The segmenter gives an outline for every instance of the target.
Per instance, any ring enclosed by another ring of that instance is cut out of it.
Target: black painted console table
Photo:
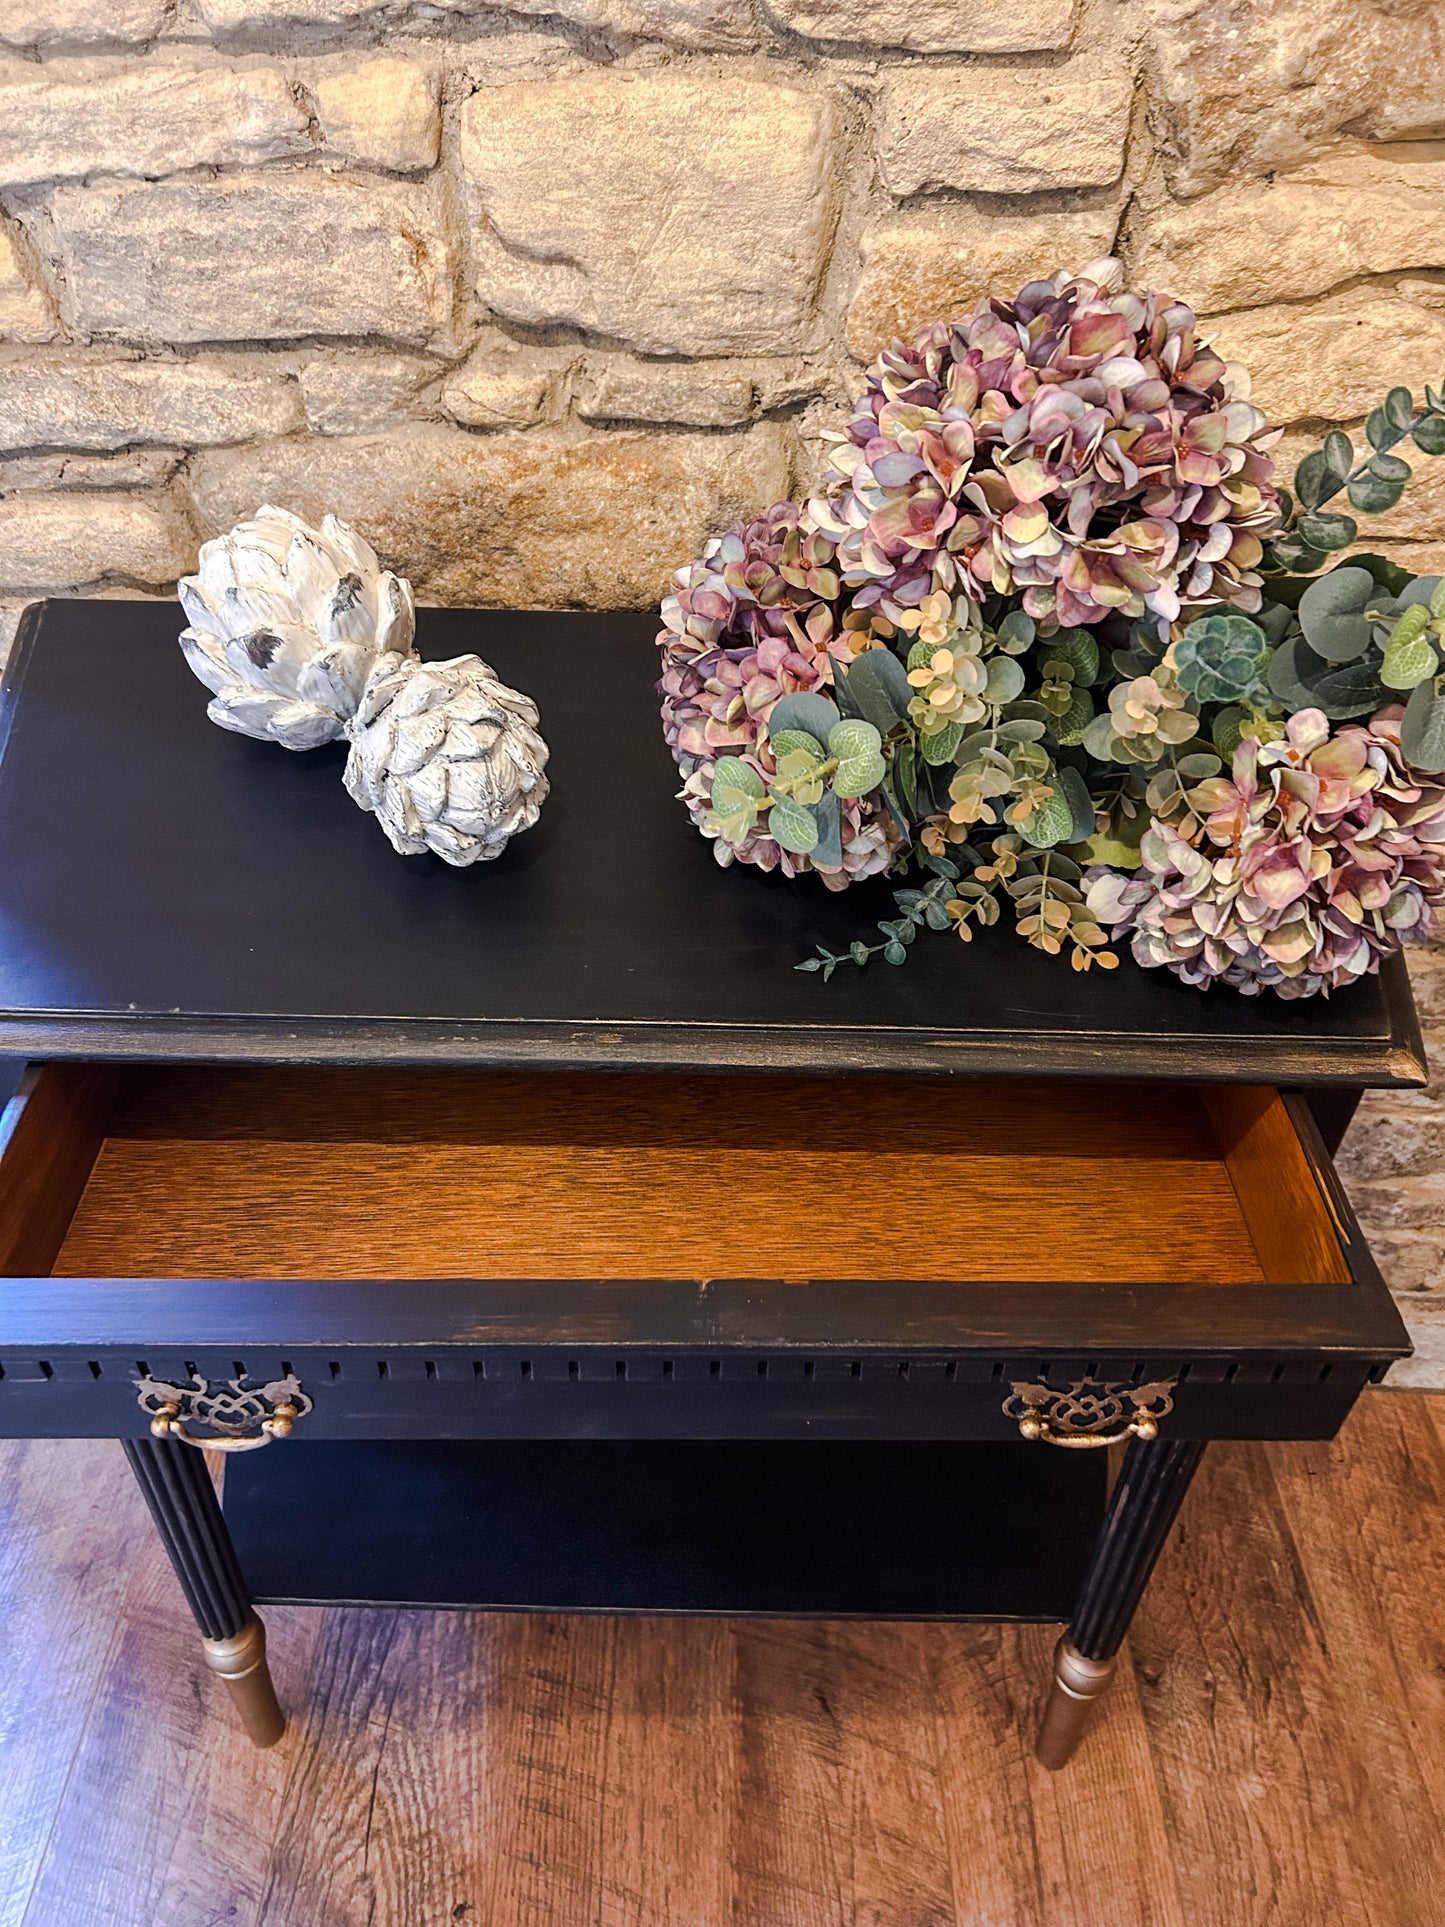
[[[1421,1045],[1401,964],[1327,1003],[1252,1002],[1129,968],[1082,978],[996,930],[970,944],[920,940],[905,968],[841,973],[829,986],[789,968],[818,938],[838,949],[889,906],[882,883],[842,893],[718,867],[678,806],[652,693],[649,617],[423,612],[423,654],[481,653],[540,702],[556,786],[539,825],[493,865],[466,872],[396,856],[341,790],[339,748],[300,757],[215,730],[176,646],[177,611],[157,604],[50,602],[22,619],[0,710],[0,1046],[16,1069],[0,1142],[0,1435],[121,1438],[206,1643],[258,1743],[281,1733],[253,1602],[372,1602],[513,1608],[1065,1620],[1039,1753],[1060,1766],[1076,1744],[1208,1438],[1326,1438],[1408,1342],[1329,1162],[1362,1088],[1424,1081]],[[1130,1439],[1111,1495],[1098,1445]],[[206,1450],[228,1451],[223,1510],[207,1472]]]

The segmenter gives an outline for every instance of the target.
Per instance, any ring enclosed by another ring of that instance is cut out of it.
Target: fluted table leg
[[[1072,1757],[1088,1726],[1095,1704],[1108,1687],[1128,1627],[1202,1455],[1204,1441],[1135,1440],[1130,1444],[1073,1617],[1056,1650],[1051,1691],[1036,1743],[1037,1758],[1048,1768],[1058,1770]]]
[[[202,1452],[184,1442],[146,1438],[121,1441],[200,1632],[206,1665],[226,1682],[247,1733],[256,1746],[269,1747],[281,1738],[286,1722],[277,1701],[266,1658],[264,1625],[255,1613]]]

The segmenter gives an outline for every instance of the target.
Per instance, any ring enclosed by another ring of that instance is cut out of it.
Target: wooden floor
[[[1048,1630],[273,1611],[268,1615],[278,1687],[297,1717],[280,1747],[259,1755],[240,1741],[224,1698],[199,1665],[189,1622],[114,1445],[0,1445],[0,1927],[715,1927],[1445,1927],[1445,1397],[1372,1392],[1333,1446],[1212,1446],[1141,1615],[1106,1718],[1064,1775],[1037,1769],[1028,1744],[1053,1634]]]

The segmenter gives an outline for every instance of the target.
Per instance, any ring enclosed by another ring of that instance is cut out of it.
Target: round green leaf
[[[1382,407],[1370,411],[1365,424],[1365,432],[1372,448],[1377,450],[1390,445],[1399,438],[1388,420]]]
[[[1399,691],[1411,690],[1434,674],[1438,667],[1438,656],[1423,631],[1412,632],[1402,624],[1387,646],[1379,674],[1380,680],[1387,688]]]
[[[1388,392],[1383,405],[1383,412],[1393,427],[1399,430],[1408,430],[1413,420],[1414,406],[1411,390],[1399,385]]]
[[[766,794],[766,787],[761,776],[753,766],[739,757],[722,757],[714,765],[712,788],[712,806],[721,813],[726,807],[725,799],[729,796],[760,803]]]
[[[783,849],[793,854],[802,855],[810,854],[817,846],[819,839],[818,823],[811,810],[788,799],[779,799],[773,803],[768,817],[767,832]]]
[[[808,754],[815,763],[824,760],[824,746],[809,733],[798,729],[785,729],[776,733],[769,729],[769,740],[775,763],[781,763],[783,758],[799,753]]]
[[[1367,471],[1349,482],[1347,493],[1350,504],[1361,513],[1373,514],[1387,511],[1399,501],[1404,487],[1403,480],[1389,480]]]
[[[1351,439],[1343,430],[1335,429],[1326,435],[1321,451],[1329,468],[1338,479],[1343,480],[1354,466],[1355,455]],[[1385,408],[1389,412],[1389,397]]]
[[[1390,453],[1378,452],[1371,459],[1368,465],[1368,472],[1383,480],[1405,482],[1411,480],[1412,470],[1410,464],[1402,458]]]
[[[776,701],[769,712],[767,720],[769,734],[775,741],[778,734],[790,731],[804,732],[821,745],[826,742],[830,731],[840,719],[838,709],[832,701],[814,692],[787,694]]]
[[[1349,547],[1357,538],[1357,525],[1351,517],[1339,514],[1310,513],[1302,517],[1297,531],[1302,539],[1316,549],[1327,552]]]
[[[1344,566],[1312,582],[1299,603],[1299,619],[1311,651],[1331,662],[1349,662],[1361,655],[1370,642],[1370,626],[1363,613],[1376,594],[1374,579],[1367,570]]]
[[[1304,574],[1317,570],[1325,560],[1325,553],[1315,548],[1295,532],[1288,532],[1273,539],[1267,546],[1267,566],[1271,569]]]
[[[1322,451],[1317,450],[1306,456],[1297,467],[1294,478],[1295,493],[1304,509],[1309,510],[1317,509],[1337,485],[1340,478],[1334,474]]]
[[[1016,609],[1010,611],[1003,619],[996,632],[1001,647],[1008,654],[1022,653],[1035,639],[1036,625],[1033,619],[1022,610]]]
[[[1013,658],[1008,656],[996,656],[990,660],[983,694],[986,701],[996,704],[1006,704],[1016,699],[1023,691],[1025,679],[1023,670]]]
[[[884,948],[883,955],[886,962],[895,966],[904,964],[907,960],[907,951],[904,944],[895,938],[887,943]]]
[[[1417,447],[1426,455],[1437,455],[1445,453],[1445,416],[1427,416],[1417,423],[1411,434]]]

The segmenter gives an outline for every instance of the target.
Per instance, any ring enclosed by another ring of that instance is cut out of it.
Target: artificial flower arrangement
[[[1445,453],[1445,395],[1394,388],[1366,422],[1367,454],[1337,429],[1297,467],[1292,494],[1276,484],[1270,452],[1280,438],[1250,401],[1247,373],[1213,353],[1183,302],[1124,288],[1120,263],[1104,258],[892,345],[873,365],[817,495],[802,506],[784,502],[708,544],[662,605],[662,714],[688,809],[720,861],[817,875],[830,890],[879,873],[913,871],[877,941],[799,963],[829,978],[840,964],[903,963],[920,927],[969,936],[1011,904],[1022,936],[1080,969],[1118,964],[1110,943],[1127,936],[1141,966],[1166,966],[1187,983],[1298,997],[1332,991],[1375,969],[1445,896],[1445,577],[1414,577],[1385,557],[1354,553],[1356,519],[1394,506],[1412,472],[1399,447]]]

